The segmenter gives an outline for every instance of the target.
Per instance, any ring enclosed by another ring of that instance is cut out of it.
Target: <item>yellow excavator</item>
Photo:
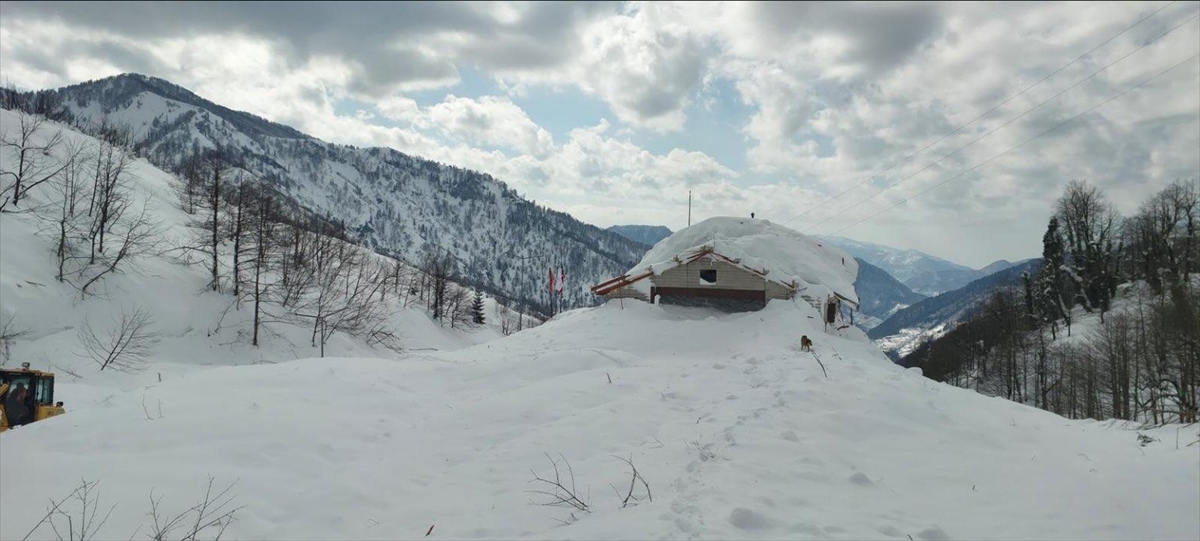
[[[28,363],[22,363],[22,369],[10,369],[0,368],[0,433],[13,427],[34,422],[65,413],[62,401],[54,402],[54,374],[30,369]]]

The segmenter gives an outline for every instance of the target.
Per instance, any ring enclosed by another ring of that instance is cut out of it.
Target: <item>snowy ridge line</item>
[[[546,298],[540,281],[529,278],[543,275],[545,267],[567,267],[572,282],[561,295],[566,306],[593,305],[596,300],[584,285],[610,276],[636,262],[646,247],[614,232],[605,231],[525,199],[512,188],[489,175],[416,157],[387,148],[360,148],[327,143],[291,130],[216,105],[167,82],[131,73],[56,90],[72,117],[81,122],[104,116],[155,137],[141,141],[138,148],[153,162],[167,170],[178,167],[182,158],[194,149],[224,149],[246,163],[255,175],[274,184],[278,192],[315,215],[328,215],[344,224],[355,242],[418,266],[431,251],[450,252],[464,281],[495,295],[510,299],[527,312],[549,315],[553,301]]]
[[[107,371],[96,373],[92,362],[79,356],[77,333],[90,324],[102,335],[117,314],[140,307],[151,314],[153,334],[152,364],[163,363],[166,375],[194,370],[196,365],[277,362],[318,355],[320,350],[309,342],[314,322],[297,321],[289,314],[306,309],[281,308],[271,295],[263,299],[263,347],[251,347],[251,301],[231,295],[234,247],[225,236],[234,213],[222,214],[221,241],[218,257],[223,292],[213,292],[208,270],[212,261],[195,253],[196,216],[183,212],[178,195],[180,180],[141,159],[130,159],[122,178],[127,178],[129,205],[146,209],[149,220],[157,224],[154,249],[123,263],[82,297],[71,277],[72,266],[62,282],[56,280],[56,251],[59,229],[57,211],[61,197],[55,180],[23,193],[20,212],[0,212],[0,324],[21,330],[13,339],[6,338],[0,363],[30,362],[36,366],[85,375],[87,380],[126,380]],[[371,302],[381,302],[389,320],[379,330],[399,338],[402,348],[455,349],[534,324],[530,319],[504,307],[494,298],[484,298],[485,325],[460,329],[445,328],[430,319],[423,300],[410,293],[411,277],[419,277],[419,269],[338,239],[305,230],[332,243],[332,249],[361,250],[364,266],[398,265],[399,274],[392,274]],[[68,149],[91,151],[105,146],[104,142],[52,121],[45,121],[34,139],[61,138],[62,144],[43,156],[54,168],[71,154]],[[397,352],[368,344],[363,339],[335,334],[326,341],[330,355],[395,356]],[[69,226],[65,247],[68,259],[87,255],[86,232]],[[12,136],[22,113],[0,109],[0,131]],[[17,163],[6,147],[0,157],[0,169],[6,170]],[[240,267],[246,277],[247,239],[243,239]],[[120,240],[121,229],[109,230],[110,242]],[[279,273],[269,268],[262,276],[274,281]],[[392,283],[395,276],[404,276],[403,284]]]

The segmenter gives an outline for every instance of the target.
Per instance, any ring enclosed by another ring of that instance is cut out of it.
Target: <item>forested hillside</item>
[[[907,366],[920,366],[928,377],[1046,409],[1069,417],[1114,418],[1153,422],[1195,422],[1200,404],[1200,225],[1200,185],[1194,179],[1176,182],[1147,200],[1133,216],[1123,217],[1100,190],[1083,182],[1071,182],[1058,202],[1043,239],[1045,264],[1036,272],[1024,273],[1021,286],[996,291],[979,311],[939,339],[926,343],[905,359]]]
[[[216,349],[217,364],[241,364],[253,359],[272,362],[331,353],[386,356],[411,347],[441,347],[507,334],[530,325],[531,321],[456,281],[448,258],[431,258],[418,268],[348,242],[344,229],[290,208],[273,187],[233,164],[213,161],[191,164],[182,178],[162,171],[137,156],[127,131],[111,128],[97,139],[25,111],[0,110],[0,219],[3,223],[0,289],[0,365],[24,361],[80,379],[116,372],[140,373],[144,368],[180,361],[186,364]]]
[[[115,131],[124,133],[132,150],[161,168],[187,178],[237,167],[243,176],[264,184],[281,198],[281,203],[343,231],[346,239],[420,267],[429,257],[447,258],[457,280],[478,287],[532,311],[548,314],[561,305],[567,307],[594,304],[589,286],[630,268],[646,250],[643,245],[527,200],[503,182],[483,173],[430,161],[385,148],[361,148],[324,142],[287,127],[213,103],[169,82],[133,73],[58,89],[27,94],[5,93],[11,106],[65,121],[94,136]],[[560,296],[548,297],[546,283],[547,268],[565,268],[568,284]]]

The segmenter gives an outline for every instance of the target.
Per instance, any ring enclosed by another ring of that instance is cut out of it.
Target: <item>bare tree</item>
[[[15,314],[11,314],[6,311],[0,311],[0,366],[6,365],[11,356],[11,347],[14,342],[28,333],[28,329],[23,328],[16,323]]]
[[[1164,284],[1164,277],[1167,282],[1184,281],[1189,274],[1199,269],[1195,257],[1200,245],[1196,230],[1200,223],[1200,187],[1194,182],[1177,181],[1158,193],[1141,206],[1137,214],[1127,222],[1123,232],[1128,246],[1130,264],[1127,266],[1131,275],[1141,277],[1149,282],[1156,292],[1161,292],[1171,284]]]
[[[93,181],[92,194],[90,199],[88,216],[93,217],[89,233],[91,248],[89,264],[95,263],[98,254],[104,254],[106,235],[122,215],[129,205],[130,181],[127,172],[132,159],[127,153],[111,145],[100,144],[94,155],[97,161]]]
[[[229,226],[228,238],[232,241],[232,261],[231,268],[232,274],[233,296],[240,299],[242,278],[241,273],[242,268],[245,264],[244,256],[251,255],[252,250],[245,238],[253,227],[252,223],[257,221],[252,219],[254,207],[258,202],[253,200],[255,196],[256,187],[252,187],[239,171],[237,178],[231,185],[228,190],[231,194],[229,204],[225,205],[225,210],[229,215],[226,221]]]
[[[316,234],[295,225],[286,224],[282,226],[284,230],[280,235],[281,241],[280,245],[281,253],[278,261],[279,275],[274,297],[282,307],[291,309],[301,305],[312,290],[315,282],[315,266],[311,263],[308,250],[315,242]]]
[[[150,327],[150,313],[139,307],[135,307],[132,311],[123,309],[120,314],[119,318],[115,318],[109,331],[98,333],[87,319],[78,331],[78,337],[84,351],[76,355],[93,360],[103,370],[107,368],[124,372],[136,372],[142,369],[145,361],[151,352],[151,343],[155,336]]]
[[[219,541],[243,506],[234,506],[234,495],[230,493],[237,481],[218,491],[214,491],[214,479],[210,476],[206,491],[201,501],[174,515],[165,513],[162,508],[162,498],[151,491],[149,516],[152,521],[148,528],[147,538],[153,541]],[[84,480],[68,495],[56,501],[50,500],[47,512],[21,540],[26,540],[48,525],[58,540],[87,541],[97,538],[115,509],[116,504],[107,507],[105,514],[101,515],[99,481]],[[129,538],[133,539],[143,529],[139,527]]]
[[[152,524],[147,538],[153,541],[168,541],[172,539],[178,539],[182,541],[198,541],[206,536],[215,541],[222,537],[226,529],[233,521],[237,512],[245,506],[233,506],[234,497],[230,492],[237,482],[232,483],[215,494],[213,488],[214,479],[210,477],[203,499],[198,503],[175,515],[164,514],[161,510],[161,497],[156,498],[152,491],[150,498]]]
[[[1119,248],[1116,244],[1121,222],[1121,215],[1098,188],[1081,181],[1072,181],[1057,204],[1057,214],[1063,226],[1069,256],[1066,262],[1067,270],[1077,286],[1078,298],[1086,311],[1099,310],[1102,315],[1109,308],[1109,302],[1117,284],[1115,272]]]
[[[452,327],[463,326],[471,323],[472,319],[472,314],[470,301],[471,297],[471,291],[456,284],[451,283],[448,289],[445,302],[447,315]]]
[[[333,333],[342,332],[354,336],[364,336],[379,330],[386,319],[383,303],[379,302],[375,295],[384,285],[387,270],[367,260],[367,254],[364,250],[343,244],[348,247],[342,252],[336,273],[340,278],[341,295],[334,294],[325,296],[333,300],[332,305],[326,310],[321,339],[323,344]]]
[[[24,111],[26,108],[26,100],[24,94],[6,76],[0,84],[0,108],[7,109],[13,111]]]
[[[429,293],[428,306],[434,319],[442,320],[447,314],[447,303],[450,291],[451,282],[454,276],[454,261],[448,253],[432,253],[426,256],[422,266],[422,270],[429,280]]]
[[[127,123],[117,121],[105,114],[81,124],[83,131],[108,144],[123,151],[128,152],[132,150],[135,144],[137,137],[132,126]]]
[[[253,272],[253,280],[249,294],[253,301],[253,332],[252,345],[259,346],[259,332],[263,318],[263,302],[270,288],[270,284],[266,281],[268,272],[271,268],[278,222],[281,212],[277,201],[269,190],[259,182],[251,187],[238,187],[239,192],[249,192],[251,196],[243,198],[242,205],[250,207],[250,213],[243,212],[239,206],[238,222],[244,214],[252,217],[249,225],[254,246],[250,262]],[[237,278],[237,264],[235,263],[235,281]],[[235,255],[237,251],[237,243],[235,243]]]
[[[47,513],[26,535],[23,540],[27,539],[44,525],[48,523],[58,540],[89,541],[96,538],[117,505],[109,506],[104,516],[99,515],[100,507],[100,495],[96,488],[100,482],[83,480],[79,486],[70,494],[57,502],[52,500],[49,504]]]
[[[59,198],[56,220],[56,255],[58,266],[56,278],[60,283],[64,281],[65,266],[72,250],[72,238],[78,235],[78,219],[82,214],[81,206],[84,195],[86,168],[89,160],[84,145],[70,141],[65,144],[65,163],[54,182],[55,196]]]
[[[203,155],[199,153],[189,153],[184,155],[176,169],[177,182],[174,186],[176,194],[179,199],[180,208],[190,216],[197,212],[200,202],[204,197],[205,161]]]
[[[221,240],[219,219],[221,214],[222,200],[222,194],[227,182],[225,178],[230,167],[228,162],[219,153],[208,158],[206,163],[203,207],[207,215],[208,242],[206,247],[211,257],[211,288],[215,291],[219,290],[219,249]]]
[[[119,220],[114,230],[118,242],[113,249],[98,256],[92,254],[90,261],[96,265],[83,266],[78,273],[83,284],[79,287],[82,298],[90,294],[89,288],[108,275],[123,271],[122,265],[133,265],[143,256],[156,252],[159,245],[159,224],[151,218],[148,203],[144,203],[137,213],[126,216],[123,207],[119,212]]]
[[[18,120],[16,130],[0,132],[0,148],[8,148],[16,156],[16,162],[11,169],[0,172],[0,178],[12,179],[10,184],[0,189],[0,193],[4,198],[0,203],[0,211],[4,210],[11,201],[13,207],[18,206],[21,199],[29,190],[55,177],[66,164],[52,155],[63,141],[61,130],[51,131],[44,126],[45,118],[18,111]]]

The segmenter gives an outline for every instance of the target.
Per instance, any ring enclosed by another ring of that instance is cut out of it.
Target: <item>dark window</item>
[[[700,270],[700,276],[701,280],[708,283],[717,283],[717,271],[714,269],[708,269],[706,270]]]

